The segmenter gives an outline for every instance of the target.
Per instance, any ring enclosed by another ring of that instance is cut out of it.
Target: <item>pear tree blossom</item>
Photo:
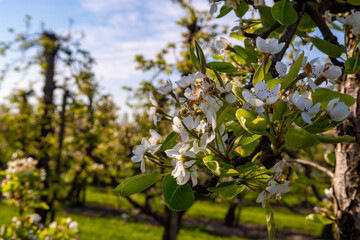
[[[336,99],[331,100],[328,105],[327,107],[327,111],[331,117],[332,120],[337,121],[342,121],[348,117],[350,113],[348,106],[346,106],[344,102],[339,102],[339,98],[334,98]]]
[[[261,25],[259,30],[246,31],[248,27],[245,23],[243,35],[246,39],[243,45],[231,45],[223,36],[215,43],[215,47],[225,58],[221,61],[212,60],[203,51],[198,43],[193,44],[195,51],[190,54],[194,67],[194,73],[174,79],[177,88],[173,87],[170,80],[163,86],[159,87],[158,93],[166,94],[175,110],[166,112],[159,109],[155,101],[149,115],[157,114],[155,120],[171,122],[171,132],[163,138],[155,132],[150,132],[151,137],[143,138],[142,143],[134,148],[132,161],[141,163],[141,170],[147,158],[158,167],[162,169],[161,174],[154,171],[149,174],[140,175],[147,179],[154,175],[154,182],[163,177],[163,191],[170,191],[178,185],[190,196],[203,186],[202,178],[211,175],[216,175],[219,181],[206,190],[212,194],[218,193],[225,199],[235,197],[231,194],[237,189],[257,192],[256,202],[261,203],[267,212],[272,198],[281,200],[282,195],[288,193],[292,184],[296,184],[296,179],[287,172],[295,166],[291,164],[292,155],[287,150],[302,150],[314,147],[321,142],[325,143],[338,141],[335,136],[330,138],[324,134],[349,116],[352,99],[326,87],[333,86],[336,80],[347,71],[331,57],[332,63],[316,59],[309,60],[303,51],[296,49],[289,61],[281,60],[286,48],[292,44],[292,39],[288,40],[274,31],[269,35],[264,34],[273,29]],[[356,25],[353,20],[358,18],[354,13],[351,18],[341,20],[356,30]],[[239,1],[225,1],[225,7],[237,8]],[[251,9],[256,10],[257,6],[264,5],[264,1],[250,1]],[[220,1],[211,1],[210,13],[214,14]],[[165,192],[164,197],[165,203],[172,207],[177,207],[165,199],[169,192]],[[190,198],[181,200],[190,204],[194,201]],[[294,25],[280,23],[287,29]],[[345,68],[352,62],[347,60]]]

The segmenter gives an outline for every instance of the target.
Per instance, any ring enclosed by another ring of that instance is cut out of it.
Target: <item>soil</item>
[[[183,224],[185,228],[196,228],[213,235],[223,237],[232,237],[254,239],[268,239],[267,228],[261,225],[246,223],[240,223],[235,226],[225,226],[222,221],[210,219],[191,218],[185,216],[183,219]],[[98,205],[86,205],[88,206],[74,207],[66,206],[62,209],[64,213],[74,213],[92,217],[114,217],[125,218],[128,216],[126,211],[108,206]],[[294,240],[310,240],[321,239],[304,231],[292,229],[282,229],[276,228],[275,240],[285,239]],[[153,218],[142,213],[138,213],[130,220],[133,222],[138,222],[160,226]]]

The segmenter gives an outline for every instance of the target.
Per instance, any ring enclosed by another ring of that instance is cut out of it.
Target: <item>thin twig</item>
[[[303,164],[301,165],[306,165],[311,166],[325,173],[332,178],[334,177],[334,173],[330,170],[314,162],[309,161],[300,159],[291,159],[293,160],[288,160],[288,162],[293,162]]]
[[[337,40],[337,37],[333,35],[330,29],[324,20],[319,12],[308,2],[305,5],[305,10],[313,20],[318,27],[322,34],[324,39],[325,40],[337,46],[341,46],[340,45]],[[342,67],[344,67],[344,63],[337,60],[336,58],[330,57],[331,62],[335,65]]]

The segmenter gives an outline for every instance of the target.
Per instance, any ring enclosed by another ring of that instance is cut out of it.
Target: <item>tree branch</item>
[[[324,20],[319,12],[308,2],[305,5],[305,10],[313,20],[318,27],[322,34],[324,39],[325,40],[337,46],[341,46],[340,45],[337,40],[337,37],[333,35],[330,29]],[[342,67],[344,67],[344,63],[337,60],[336,58],[330,57],[331,62],[335,65]]]
[[[281,51],[271,58],[272,63],[269,71],[273,77],[277,77],[279,75],[278,74],[275,68],[276,62],[281,61],[285,53],[289,46],[289,45],[293,38],[296,32],[298,26],[304,14],[305,10],[305,3],[299,2],[298,1],[294,7],[297,12],[298,16],[297,21],[294,23],[290,25],[286,26],[279,40],[279,43],[283,42],[286,44],[285,45]]]
[[[293,160],[288,160],[288,162],[293,162],[303,164],[301,165],[306,165],[311,166],[325,173],[330,177],[332,178],[334,177],[334,173],[328,169],[314,162],[312,162],[300,159],[291,159]]]

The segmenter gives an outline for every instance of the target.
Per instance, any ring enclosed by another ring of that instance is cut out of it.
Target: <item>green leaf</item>
[[[360,6],[360,0],[348,0],[348,4],[349,3],[356,6]]]
[[[242,135],[238,143],[239,146],[240,144],[240,146],[249,144],[255,141],[261,137],[261,135],[248,133],[244,133],[246,134]]]
[[[303,127],[304,129],[310,133],[320,133],[325,132],[329,130],[334,128],[342,122],[339,122],[331,121],[329,117],[327,116],[321,116],[319,117],[323,119],[318,119],[311,125],[308,124]]]
[[[169,149],[173,148],[176,144],[177,143],[176,141],[179,135],[179,133],[173,132],[171,132],[166,138],[161,147],[161,150],[164,151],[168,149]]]
[[[249,132],[251,133],[258,134],[263,134],[267,126],[267,123],[265,119],[261,118],[257,118],[253,120],[250,120],[243,117],[240,117],[240,122],[241,126]]]
[[[335,144],[339,143],[355,141],[355,137],[354,137],[347,135],[342,136],[338,137],[330,137],[319,135],[315,135],[318,140],[323,143]]]
[[[281,87],[281,89],[285,89],[292,85],[294,81],[296,81],[297,78],[302,65],[303,60],[304,56],[304,51],[298,58],[294,64],[289,71],[289,72],[285,77],[282,82]]]
[[[265,70],[262,63],[258,68],[257,68],[255,73],[254,76],[253,83],[254,87],[258,82],[260,82],[265,79],[266,73],[268,73],[268,71],[271,65],[271,60],[268,60],[268,62],[266,64]]]
[[[112,192],[117,193],[124,196],[129,196],[135,193],[140,192],[148,188],[154,184],[160,177],[161,175],[159,172],[155,171],[149,174],[145,174],[137,175],[127,179],[118,185]]]
[[[259,6],[256,8],[258,8],[261,20],[262,25],[266,28],[267,28],[275,24],[277,21],[273,18],[271,8],[267,6]]]
[[[274,88],[277,84],[282,82],[284,80],[280,78],[277,79],[273,79],[266,81],[267,84],[270,90]]]
[[[304,30],[308,31],[312,31],[309,29],[312,29],[316,27],[317,26],[313,20],[308,14],[304,14],[303,17],[302,17],[298,27],[300,27],[298,28]]]
[[[288,0],[282,0],[276,3],[275,3],[271,9],[271,11],[273,18],[283,25],[287,25],[292,24],[296,22],[298,17],[297,13],[291,5],[291,4],[286,1]]]
[[[214,174],[219,176],[220,175],[221,175],[220,167],[218,162],[215,160],[213,160],[214,156],[208,156],[203,158],[203,161],[206,167]]]
[[[251,111],[243,109],[238,109],[236,113],[236,116],[242,127],[250,133],[261,134],[263,133],[267,126],[267,122],[262,118],[257,118],[257,114],[255,111]]]
[[[346,94],[344,94],[337,92],[324,88],[319,88],[315,90],[315,91],[312,95],[312,99],[314,104],[318,102],[320,102],[322,106],[323,107],[327,108],[328,103],[332,100],[336,98],[339,98],[340,102],[344,102],[347,106],[350,106],[355,103],[355,99],[351,96]]]
[[[206,74],[206,59],[204,54],[200,46],[196,40],[195,42],[195,48],[197,56],[197,57],[199,60],[199,68],[201,73]]]
[[[232,104],[227,104],[229,105],[225,105],[220,108],[217,113],[216,126],[220,127],[224,122],[226,118],[228,115],[229,111],[233,108]]]
[[[238,18],[242,18],[247,11],[248,11],[249,7],[247,3],[243,2],[242,1],[239,5],[238,4],[236,9],[234,9],[235,13]]]
[[[360,60],[357,56],[356,58],[348,58],[345,62],[345,73],[350,74],[356,73],[360,72]]]
[[[220,12],[218,16],[215,18],[219,18],[223,17],[229,13],[232,9],[232,8],[231,6],[227,6],[225,5],[221,7]]]
[[[174,211],[180,211],[188,209],[194,203],[195,199],[194,193],[193,192],[189,184],[179,185],[176,183],[176,179],[174,178],[170,175],[166,175],[163,180],[162,185],[162,189],[165,203],[166,203],[169,208],[170,209]]]
[[[283,119],[283,115],[288,112],[289,112],[289,109],[288,104],[280,100],[281,101],[277,101],[273,106],[273,109],[272,122],[279,120],[279,121]]]
[[[311,213],[313,214],[310,214],[306,216],[306,220],[317,223],[323,224],[325,225],[334,223],[334,221],[326,217],[319,214]]]
[[[206,67],[210,69],[214,68],[216,70],[220,72],[230,73],[238,71],[237,70],[231,63],[227,62],[210,62],[206,64]]]
[[[272,208],[268,205],[266,205],[265,208],[265,216],[266,222],[269,238],[272,240],[274,237],[276,229],[274,216],[274,212]]]
[[[335,166],[335,154],[333,153],[327,153],[325,154],[324,155],[324,160],[331,166]]]
[[[216,70],[217,69],[212,68],[213,71],[218,81],[222,87],[224,87],[224,83],[220,75]]]
[[[223,182],[221,183],[217,186],[213,188],[210,188],[208,189],[209,191],[219,193],[219,195],[223,198],[227,200],[233,199],[235,197],[245,189],[245,186],[243,185],[238,185],[237,186],[236,181],[231,181],[227,182]]]
[[[308,147],[314,146],[320,143],[318,139],[316,137],[309,133],[305,130],[300,128],[290,127],[286,133],[285,136],[285,143],[287,148],[290,149],[300,149]]]
[[[200,66],[200,64],[199,60],[196,56],[194,52],[194,50],[192,46],[190,44],[189,49],[190,58],[192,62],[192,63],[195,68],[195,69],[199,70]]]
[[[336,45],[329,42],[325,40],[315,37],[316,38],[311,38],[311,40],[314,45],[317,49],[331,57],[337,58],[341,56],[342,52],[340,48]]]
[[[237,87],[239,86],[234,85],[232,91],[236,96],[238,98],[243,100],[244,101],[245,101],[242,95],[243,88],[241,87]]]

